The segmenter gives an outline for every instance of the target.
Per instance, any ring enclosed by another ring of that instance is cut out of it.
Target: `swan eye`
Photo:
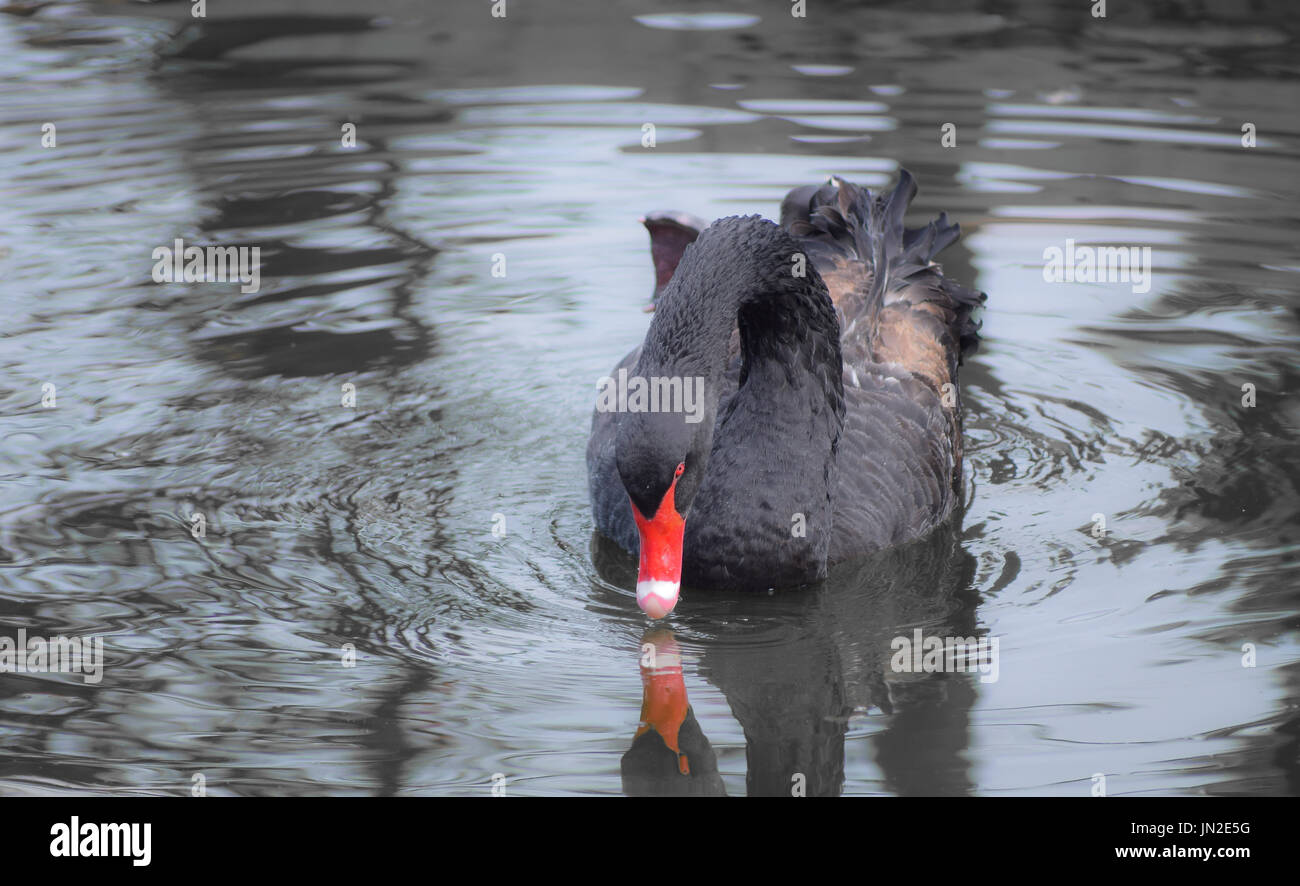
[[[679,464],[675,470],[674,477],[675,479],[680,477],[684,473],[685,467],[684,461]]]

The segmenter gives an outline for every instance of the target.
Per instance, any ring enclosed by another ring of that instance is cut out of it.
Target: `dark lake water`
[[[1300,53],[1290,4],[1165,4],[1161,18],[1111,2],[1110,18],[1092,19],[1086,2],[863,5],[814,0],[802,21],[783,3],[509,2],[504,20],[488,4],[220,2],[195,21],[186,3],[0,3],[0,634],[104,638],[104,675],[0,673],[0,794],[190,794],[197,774],[214,794],[489,794],[495,781],[509,795],[642,792],[788,793],[797,772],[811,794],[1051,794],[1108,795],[1300,793],[1300,472],[1297,335],[1300,330]],[[669,207],[708,217],[775,210],[786,189],[834,174],[884,187],[903,165],[920,181],[915,223],[946,209],[965,234],[944,256],[945,273],[988,292],[983,347],[964,367],[968,506],[954,525],[919,543],[836,571],[822,587],[767,596],[690,592],[665,624],[652,626],[634,603],[635,563],[593,540],[582,454],[597,382],[645,333],[652,272],[640,213]],[[153,282],[153,251],[175,241],[261,248],[261,287]],[[895,673],[890,641],[914,632],[999,639],[999,675]],[[1151,248],[1150,282],[1047,282],[1043,254],[1066,244]],[[684,780],[633,749],[646,690],[650,704],[690,698],[680,744],[695,768]],[[644,642],[680,655],[681,670],[640,673]]]

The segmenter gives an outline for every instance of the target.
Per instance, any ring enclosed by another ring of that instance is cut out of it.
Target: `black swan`
[[[653,318],[643,343],[602,380],[586,457],[596,528],[629,552],[639,552],[638,603],[650,617],[661,618],[676,606],[681,585],[757,590],[808,583],[826,577],[828,566],[923,536],[947,519],[961,497],[962,429],[957,373],[962,355],[979,340],[971,314],[986,296],[944,277],[933,257],[960,236],[945,214],[919,229],[904,229],[903,218],[917,187],[905,169],[891,192],[877,195],[842,179],[795,189],[782,200],[780,225],[756,216],[723,218],[691,238],[677,215],[660,243],[648,219],[658,280]]]

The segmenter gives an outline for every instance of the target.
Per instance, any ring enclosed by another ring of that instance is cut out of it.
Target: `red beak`
[[[662,618],[672,611],[679,598],[683,555],[684,519],[676,510],[674,498],[676,481],[683,469],[680,465],[676,475],[652,519],[646,519],[635,505],[631,505],[640,540],[637,594],[638,605],[652,618]]]

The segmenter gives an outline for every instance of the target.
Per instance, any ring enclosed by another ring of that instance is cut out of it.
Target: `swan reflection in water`
[[[683,675],[681,654],[673,633],[666,628],[656,627],[648,630],[642,640],[640,659],[643,693],[640,722],[632,746],[623,756],[621,766],[624,791],[630,795],[725,796],[725,787],[718,771],[716,755],[701,729],[689,704]]]
[[[641,722],[621,764],[623,788],[628,795],[725,795],[716,753],[689,703],[683,663],[722,693],[745,735],[747,794],[753,796],[835,796],[844,792],[845,752],[873,756],[879,779],[864,786],[867,793],[934,796],[970,794],[974,785],[965,753],[979,673],[901,673],[893,669],[896,637],[912,638],[918,628],[928,637],[985,637],[976,625],[977,593],[970,589],[976,562],[962,547],[959,517],[920,541],[833,570],[825,583],[771,595],[702,591],[690,592],[690,607],[671,618],[676,630],[658,624],[644,634],[637,652],[643,687]],[[594,545],[595,559],[605,580],[627,589],[635,584],[636,563],[597,534]],[[864,714],[866,730],[845,745],[851,716]]]

